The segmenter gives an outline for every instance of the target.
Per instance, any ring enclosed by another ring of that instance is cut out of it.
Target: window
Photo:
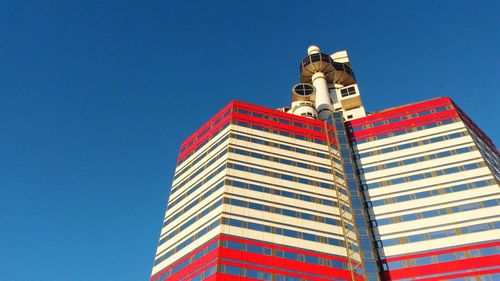
[[[344,88],[340,90],[341,94],[341,98],[342,96],[343,98],[348,96],[356,94],[356,90],[354,86],[352,86],[350,87]]]

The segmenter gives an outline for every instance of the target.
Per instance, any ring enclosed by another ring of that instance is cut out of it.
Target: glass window
[[[263,254],[271,256],[272,254],[272,250],[268,248],[262,248],[262,250]]]
[[[303,238],[304,240],[313,241],[313,242],[318,241],[318,237],[315,235],[307,233],[303,233]]]
[[[310,214],[305,213],[301,213],[301,218],[307,220],[314,220],[314,216]]]
[[[243,222],[238,220],[230,219],[229,220],[229,225],[239,227],[243,227]]]
[[[478,232],[486,230],[490,229],[489,228],[487,224],[481,224],[479,225],[475,225],[469,226],[469,228],[471,231],[472,232]]]
[[[497,247],[490,247],[488,248],[483,248],[479,249],[479,250],[482,255],[482,256],[486,256],[499,254],[499,249],[498,251]]]
[[[446,231],[437,231],[439,232],[435,232],[429,233],[430,239],[437,239],[442,238],[447,236],[445,232]]]
[[[259,254],[263,253],[262,252],[263,247],[262,249],[262,247],[248,244],[246,246],[246,250],[249,252]]]
[[[415,264],[418,266],[430,264],[434,263],[433,262],[433,261],[432,257],[423,257],[419,258],[416,258],[415,260]]]
[[[315,264],[319,264],[319,258],[315,256],[311,256],[307,255],[306,257],[305,255],[305,261],[308,263]]]
[[[455,254],[453,253],[448,253],[450,254],[446,254],[438,255],[437,258],[439,262],[443,262],[452,261],[456,259]]]
[[[293,211],[294,210],[283,209],[283,214],[287,216],[294,217],[298,217],[297,212]]]
[[[299,238],[299,233],[296,231],[291,230],[287,229],[284,229],[284,235],[290,237]]]
[[[403,261],[394,261],[389,263],[388,262],[388,267],[390,270],[399,269],[405,267],[406,267],[406,263]]]
[[[420,234],[416,235],[413,235],[408,237],[408,242],[412,243],[414,242],[418,242],[426,240],[426,238],[425,234]]]
[[[248,202],[248,207],[251,209],[258,210],[262,210],[262,205],[260,204],[255,203],[251,202]]]
[[[237,267],[231,266],[225,266],[225,273],[238,276],[240,275],[241,269]]]

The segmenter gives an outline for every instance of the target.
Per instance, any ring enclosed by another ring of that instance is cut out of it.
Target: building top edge
[[[446,103],[453,104],[452,98],[444,96],[446,97],[438,97],[426,100],[393,107],[385,109],[375,112],[371,113],[365,117],[364,117],[349,121],[349,122],[353,127],[375,120],[375,119],[387,117],[398,113],[417,108],[422,107],[429,105],[433,105],[441,103]]]
[[[181,149],[186,146],[190,144],[194,138],[197,138],[200,134],[206,130],[215,122],[225,114],[230,108],[237,107],[242,109],[246,109],[250,111],[257,111],[263,114],[268,114],[274,117],[280,117],[285,118],[299,122],[313,124],[317,125],[321,125],[324,123],[320,120],[317,120],[284,112],[278,111],[278,110],[241,101],[237,100],[232,100],[227,104],[207,121],[186,138],[181,144]]]

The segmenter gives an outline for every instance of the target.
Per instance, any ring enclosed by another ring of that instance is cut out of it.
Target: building
[[[367,199],[367,204],[378,246],[385,277],[389,280],[453,280],[468,277],[472,280],[500,280],[500,254],[499,189],[500,167],[498,153],[491,140],[448,98],[437,98],[431,100],[381,111],[349,122],[360,174]],[[496,279],[490,276],[496,273]]]
[[[463,278],[475,280],[500,280],[499,181],[500,168],[497,150],[491,140],[448,98],[441,98],[367,114],[361,102],[359,90],[346,51],[325,55],[316,46],[310,46],[307,57],[300,64],[300,83],[292,87],[292,105],[276,110],[234,101],[225,107],[182,143],[150,280],[271,280],[275,281],[306,280],[435,280]]]

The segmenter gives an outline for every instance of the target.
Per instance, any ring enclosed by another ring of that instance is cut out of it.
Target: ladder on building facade
[[[347,144],[341,144],[335,124],[335,118],[334,113],[330,110],[330,115],[324,122],[325,131],[334,184],[334,187],[338,201],[338,208],[348,262],[348,266],[351,276],[351,280],[354,281],[368,280],[365,270],[362,263],[362,253],[357,238],[357,234],[353,209],[351,206],[351,201],[345,175],[344,176],[344,182],[346,193],[341,192],[341,187],[337,182],[338,177],[336,173],[336,163],[335,159],[339,160],[342,171],[346,171],[344,162],[342,157],[341,146]],[[337,149],[332,148],[332,142],[330,134],[332,130],[336,144]],[[359,257],[360,261],[355,260],[355,256]],[[354,235],[354,239],[349,238],[350,235]],[[343,200],[344,196],[348,201]],[[342,120],[340,121],[343,127]]]

